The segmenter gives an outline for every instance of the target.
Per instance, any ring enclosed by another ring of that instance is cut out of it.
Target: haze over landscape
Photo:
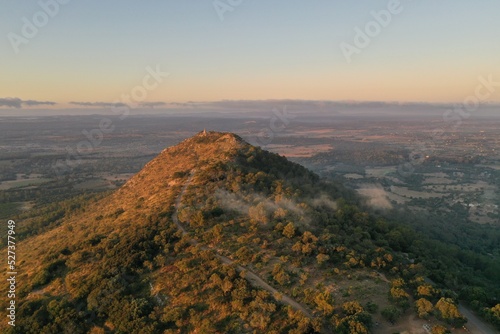
[[[464,0],[278,1],[219,0],[188,2],[87,1],[43,0],[30,2],[2,1],[0,17],[0,228],[4,268],[0,276],[1,333],[296,333],[383,334],[500,333],[500,94],[500,2],[492,0],[473,2]]]

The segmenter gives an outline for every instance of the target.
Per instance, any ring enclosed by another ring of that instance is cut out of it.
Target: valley
[[[418,295],[410,297],[407,303],[387,296],[401,275],[405,276],[405,292],[418,288],[419,275],[430,275],[442,297],[450,297],[476,303],[479,310],[492,301],[467,296],[481,290],[499,291],[496,281],[499,253],[497,156],[492,152],[470,150],[470,161],[457,161],[464,153],[428,154],[409,140],[423,130],[413,120],[407,124],[410,129],[395,140],[391,137],[390,128],[332,116],[330,130],[325,129],[325,119],[303,118],[298,114],[290,125],[278,133],[263,148],[278,153],[315,171],[330,190],[336,187],[336,195],[320,196],[317,191],[306,197],[307,188],[301,190],[302,195],[287,189],[284,200],[248,192],[248,181],[263,192],[261,176],[226,184],[226,168],[216,162],[227,156],[227,143],[209,149],[221,153],[205,158],[191,148],[182,148],[176,166],[161,182],[142,179],[165,173],[150,161],[166,147],[177,143],[196,130],[182,117],[155,116],[132,119],[105,137],[101,145],[80,156],[80,161],[71,161],[59,141],[42,135],[15,139],[14,132],[27,132],[26,124],[10,119],[3,123],[6,142],[16,150],[4,148],[0,153],[0,161],[3,166],[0,193],[4,215],[20,221],[20,237],[50,240],[63,230],[86,230],[83,220],[101,230],[100,222],[120,219],[125,232],[133,217],[168,216],[179,233],[167,228],[180,245],[174,247],[178,258],[182,248],[195,257],[207,257],[229,268],[248,282],[249,289],[264,290],[276,309],[283,310],[288,306],[305,316],[304,325],[322,332],[328,331],[324,315],[334,316],[336,326],[346,326],[342,319],[353,317],[373,333],[393,331],[420,333],[427,320],[420,320],[408,305],[416,302]],[[57,264],[47,263],[52,276],[30,285],[43,288],[28,295],[48,301],[54,297],[66,299],[74,260],[54,254]],[[174,265],[161,254],[149,258],[135,274],[140,277],[150,270],[156,292],[179,307],[185,303],[176,293],[177,289],[158,274],[165,269],[173,277],[183,276],[182,261]],[[83,138],[75,134],[82,125],[95,123],[95,115],[51,119],[48,125],[43,118],[32,122],[50,132],[73,133],[74,139],[62,145],[76,147]],[[259,141],[259,128],[266,125],[266,119],[255,116],[251,118],[235,118],[224,122],[208,117],[205,122],[220,129],[233,128],[248,142]],[[81,220],[89,211],[87,201],[94,203],[127,192],[131,186],[138,187],[141,183],[152,188],[147,191],[149,197],[136,195],[106,204],[108,212]],[[306,229],[310,224],[322,224],[318,215],[328,215],[338,211],[339,200],[348,217],[326,218],[334,221],[348,219],[353,226],[333,227],[323,236],[325,226]],[[383,270],[385,260],[370,253],[371,241],[386,249],[399,265]],[[115,328],[91,312],[87,320],[106,332]],[[284,235],[284,229],[292,221],[294,226],[293,238],[300,238],[294,245]],[[87,237],[91,245],[100,242],[112,229]],[[281,310],[269,314],[275,324],[287,322]],[[55,248],[68,248],[71,254],[81,247],[64,241]],[[84,251],[78,251],[79,265],[91,272],[85,260]],[[55,167],[60,161],[69,161],[70,174]],[[271,229],[254,225],[256,221],[280,223]],[[163,191],[162,184],[169,189],[166,203],[156,191]],[[350,313],[346,307],[358,307],[357,301],[365,313]],[[364,318],[371,304],[378,305],[368,320]],[[340,235],[361,223],[350,237]],[[36,269],[23,278],[33,283]],[[443,319],[431,317],[432,325],[443,324]],[[253,322],[242,331],[265,325]],[[293,182],[293,173],[283,177],[283,182]],[[424,159],[412,159],[411,154],[426,154]],[[401,170],[411,161],[411,174]],[[473,133],[478,124],[472,123],[466,132]],[[198,208],[204,212],[203,218],[190,208]],[[68,302],[79,303],[78,292]],[[274,162],[265,169],[282,169]],[[363,209],[379,218],[366,218]],[[464,134],[468,143],[477,139],[473,136]],[[376,229],[366,223],[367,219],[373,223],[378,219]],[[50,209],[50,203],[59,203],[58,210]],[[304,213],[311,208],[327,211]],[[120,243],[119,239],[110,238],[107,243]],[[464,329],[450,329],[455,333],[465,333]],[[329,233],[340,236],[329,241]],[[471,326],[470,333],[482,333]],[[202,210],[204,201],[212,204]],[[379,278],[383,272],[390,280]],[[395,326],[388,320],[395,316]]]

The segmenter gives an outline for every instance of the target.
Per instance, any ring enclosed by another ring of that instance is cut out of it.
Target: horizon
[[[454,117],[469,115],[475,115],[475,117],[499,117],[500,103],[481,101],[478,105],[468,106],[467,99],[460,103],[440,103],[365,101],[289,100],[288,100],[227,100],[208,102],[161,103],[157,102],[153,105],[129,105],[121,103],[97,103],[85,106],[74,105],[69,107],[56,107],[44,108],[19,105],[19,107],[0,107],[0,117],[28,117],[113,115],[117,117],[121,115],[140,116],[215,116],[222,117],[233,116],[238,117],[267,115],[272,111],[280,109],[295,115],[315,115],[374,117],[388,116],[409,117],[438,117],[448,122]]]

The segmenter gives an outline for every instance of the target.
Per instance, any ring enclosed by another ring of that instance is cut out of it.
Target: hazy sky
[[[22,100],[53,101],[66,106],[70,101],[87,102],[120,102],[122,94],[129,94],[135,87],[143,85],[148,66],[170,74],[162,83],[147,91],[146,101],[211,101],[225,99],[292,99],[459,102],[475,92],[479,76],[491,76],[500,83],[500,0],[401,0],[400,7],[384,28],[375,23],[370,11],[386,10],[391,0],[308,0],[242,0],[201,1],[59,0],[68,4],[47,7],[52,16],[44,14],[41,3],[52,3],[57,0],[24,1],[0,0],[0,98],[18,98]],[[356,26],[364,31],[367,24],[372,28],[369,46],[354,43]],[[349,63],[339,47],[343,42],[358,48]],[[500,101],[499,86],[489,101]],[[39,25],[35,33],[26,27],[30,24]],[[213,4],[219,4],[219,15]]]

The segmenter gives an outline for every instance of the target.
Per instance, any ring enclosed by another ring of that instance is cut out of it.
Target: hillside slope
[[[396,321],[399,316],[412,316],[414,302],[422,317],[432,317],[433,312],[451,324],[459,325],[464,322],[452,300],[424,281],[424,268],[403,255],[392,250],[389,244],[396,239],[404,240],[403,232],[347,203],[338,187],[321,181],[308,170],[281,157],[252,146],[231,133],[203,132],[161,152],[121,188],[104,199],[87,204],[83,213],[66,217],[61,226],[18,243],[17,331],[23,333],[352,333],[385,333],[387,321]]]

